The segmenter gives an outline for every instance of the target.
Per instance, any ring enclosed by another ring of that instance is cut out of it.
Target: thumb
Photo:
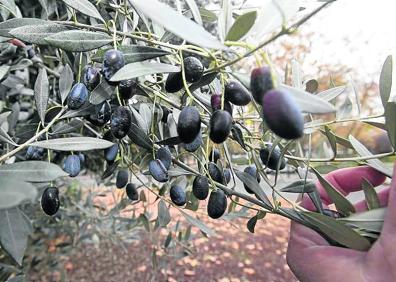
[[[393,169],[393,173],[391,183],[389,189],[389,193],[387,210],[385,214],[384,223],[382,231],[382,234],[386,235],[388,234],[393,236],[396,232],[396,164],[395,164]]]

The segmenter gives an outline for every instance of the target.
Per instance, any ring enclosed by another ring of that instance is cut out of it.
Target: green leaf
[[[386,59],[383,65],[380,76],[379,87],[381,99],[384,108],[385,108],[389,99],[391,91],[392,85],[392,78],[393,66],[392,57],[390,54]]]
[[[57,124],[57,126],[53,128],[53,131],[49,134],[54,135],[65,134],[73,132],[77,132],[83,125],[83,121],[75,119],[72,119],[70,122],[61,124]]]
[[[302,112],[316,114],[332,113],[336,111],[335,106],[328,102],[322,99],[317,96],[300,89],[283,84],[278,87],[285,91],[286,91],[292,95],[299,106]]]
[[[201,15],[198,7],[195,1],[196,0],[185,0],[187,4],[190,9],[194,19],[198,24],[202,26],[203,22],[202,21]]]
[[[124,46],[118,46],[118,50],[122,52],[124,56],[125,62],[127,64],[131,63],[138,62],[154,58],[160,57],[171,54],[170,52],[165,50],[153,47],[144,46],[136,45],[126,45]],[[102,62],[103,60],[104,53],[111,48],[103,48],[98,51],[91,59],[96,62]]]
[[[130,0],[130,2],[139,13],[141,13],[149,18],[158,25],[162,26],[169,31],[191,43],[199,46],[208,48],[226,50],[227,48],[201,26],[190,20],[168,6],[156,0],[147,0],[143,1],[137,0]]]
[[[67,30],[65,26],[53,23],[47,23],[49,24],[33,25],[28,25],[16,28],[9,31],[9,34],[16,38],[29,43],[41,45],[47,45],[45,38],[55,33],[61,32]]]
[[[329,142],[332,150],[334,154],[334,158],[337,154],[337,141],[336,137],[332,131],[331,131],[330,127],[326,125],[325,128],[325,134],[328,139]]]
[[[346,216],[350,214],[355,212],[355,208],[354,207],[347,198],[343,195],[328,181],[317,171],[313,168],[312,168],[320,183],[323,187],[330,198],[335,205],[338,211],[339,212]]]
[[[23,213],[17,208],[11,208],[13,209],[0,210],[0,242],[3,249],[20,265],[22,265],[22,261],[24,256],[27,245],[28,237],[31,232],[31,228],[30,224]]]
[[[199,10],[202,20],[206,22],[212,23],[217,21],[217,15],[211,11],[208,10],[204,8],[199,8]]]
[[[45,120],[45,115],[47,107],[49,96],[49,82],[46,70],[44,68],[40,68],[34,87],[35,100],[36,108],[42,124],[44,124]]]
[[[8,72],[10,68],[11,67],[7,65],[3,65],[1,66],[0,67],[0,81],[2,81],[8,73]]]
[[[331,239],[348,248],[360,251],[367,251],[371,245],[369,241],[365,238],[352,229],[332,218],[321,214],[310,212],[301,212],[300,215],[307,221],[314,226],[320,231]]]
[[[67,138],[63,138],[38,141],[31,144],[33,146],[39,147],[47,149],[62,151],[85,151],[99,149],[105,149],[112,146],[114,144],[106,140],[90,137],[69,137]]]
[[[18,179],[18,181],[37,182],[47,182],[52,181],[60,177],[69,175],[58,166],[49,162],[41,161],[24,161],[11,164],[5,164],[0,166],[0,177],[5,178],[9,177],[11,178]]]
[[[128,133],[128,137],[130,138],[132,142],[139,146],[148,150],[151,150],[153,145],[152,141],[150,139],[144,131],[134,123],[131,123],[131,125],[130,129]]]
[[[109,84],[103,79],[99,85],[92,91],[89,98],[89,102],[94,105],[96,105],[100,104],[105,101],[105,100],[110,99],[114,92],[115,88],[115,87]]]
[[[245,149],[246,151],[246,146],[244,140],[242,131],[236,124],[234,125],[233,125],[231,130],[233,138],[241,145],[241,147]]]
[[[171,73],[180,71],[180,67],[168,64],[159,63],[153,62],[137,62],[135,63],[131,63],[126,65],[118,71],[111,77],[110,81],[120,81],[134,78],[142,76],[154,74],[159,73]]]
[[[66,64],[60,74],[59,83],[59,87],[60,95],[62,103],[63,104],[67,97],[72,87],[74,79],[73,76],[73,72],[69,64]]]
[[[252,11],[244,14],[238,17],[228,32],[225,40],[230,41],[237,41],[244,37],[247,34],[254,24],[257,17],[257,13],[256,11]]]
[[[35,25],[40,25],[50,23],[47,21],[35,18],[14,18],[0,23],[0,36],[7,37],[12,37],[9,33],[10,30],[20,27],[28,25],[34,26]]]
[[[385,122],[387,133],[393,147],[394,148],[396,148],[396,102],[387,102],[385,106]]]
[[[189,171],[185,170],[181,168],[172,168],[168,170],[168,173],[169,177],[176,177],[184,175],[193,175],[193,173]]]
[[[344,86],[340,86],[328,89],[329,90],[325,90],[317,94],[316,96],[326,101],[330,101],[334,99],[344,92],[346,88],[345,84]]]
[[[10,177],[0,176],[0,209],[7,209],[15,207],[25,201],[29,201],[34,202],[37,196],[37,190],[35,186],[27,182],[24,182],[18,179],[12,178]]]
[[[250,231],[248,232],[254,233],[255,225],[256,227],[257,219],[258,219],[257,216],[253,216],[255,217],[250,218],[248,222],[247,223],[247,229]]]
[[[307,178],[307,180],[301,179],[303,180],[298,180],[280,189],[281,192],[298,193],[308,193],[316,191],[316,187],[315,183],[308,180]]]
[[[260,200],[266,205],[268,209],[272,209],[272,205],[267,196],[262,189],[257,181],[257,179],[249,174],[241,171],[235,170],[235,173],[240,180],[245,184],[246,184],[249,189],[253,191]]]
[[[378,159],[367,159],[366,161],[368,165],[387,176],[391,178],[392,176],[392,170],[388,167],[382,162]],[[351,135],[349,137],[350,142],[358,154],[363,157],[369,157],[374,155],[361,143],[355,138]]]
[[[3,128],[0,127],[0,141],[5,142],[14,146],[18,146],[17,145],[12,139],[7,132],[5,132]]]
[[[352,214],[351,216],[337,219],[339,221],[351,226],[364,230],[372,232],[380,233],[382,230],[385,215],[387,211],[387,208],[376,208],[378,209],[373,209],[363,212]]]
[[[164,227],[166,227],[169,223],[171,220],[171,216],[168,208],[163,200],[160,200],[158,204],[158,220],[159,226]]]
[[[112,37],[105,33],[95,32],[76,30],[70,30],[57,33],[45,38],[45,40],[49,45],[60,48],[67,51],[76,52],[82,52],[96,49],[108,44],[112,42]]]
[[[362,186],[365,196],[366,203],[369,210],[373,209],[377,209],[380,208],[380,202],[378,198],[378,196],[375,190],[373,185],[366,179],[364,177],[362,184]]]
[[[96,8],[94,4],[91,3],[87,0],[62,0],[65,4],[74,9],[88,16],[101,20],[103,23],[104,21],[102,17]]]
[[[210,228],[206,225],[200,220],[191,216],[188,214],[180,210],[181,214],[185,217],[188,222],[193,225],[200,229],[202,232],[208,236],[214,236],[215,234],[215,232]]]

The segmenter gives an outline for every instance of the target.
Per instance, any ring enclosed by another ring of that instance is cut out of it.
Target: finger
[[[362,167],[346,168],[337,170],[330,173],[325,176],[325,179],[337,189],[341,193],[346,196],[351,192],[358,191],[362,189],[362,185],[363,179],[367,179],[373,186],[377,186],[382,184],[385,180],[386,176],[370,167],[366,166],[360,166]],[[330,205],[332,201],[321,184],[318,181],[316,185],[319,194],[322,200],[325,205]],[[303,195],[302,205],[308,209],[312,210],[313,204],[311,200],[307,195]]]
[[[380,206],[380,207],[384,207],[387,206],[389,194],[390,189],[388,188],[384,190],[383,190],[378,193],[377,194],[379,200]],[[356,212],[362,212],[367,210],[367,204],[366,200],[361,200],[363,201],[360,201],[354,205],[355,207]]]
[[[389,189],[388,205],[384,220],[384,223],[382,233],[386,236],[390,235],[393,238],[396,231],[396,181],[395,177],[392,177],[392,180]],[[395,164],[393,171],[393,176],[396,176],[396,166]]]

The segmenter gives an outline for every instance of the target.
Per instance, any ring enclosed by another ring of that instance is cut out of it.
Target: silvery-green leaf
[[[60,48],[67,51],[76,52],[82,52],[96,49],[108,44],[112,42],[112,37],[105,33],[85,31],[79,30],[70,30],[57,33],[45,38],[45,40],[49,45]]]
[[[139,13],[143,14],[148,17],[154,22],[162,26],[169,31],[191,43],[203,47],[225,50],[227,48],[223,45],[214,37],[201,26],[181,15],[179,13],[168,6],[156,0],[147,0],[143,1],[137,0],[130,0],[130,3],[137,9]]]
[[[25,69],[33,65],[33,62],[29,59],[25,58],[21,60],[16,64],[12,66],[11,65],[10,71],[13,71]]]
[[[15,0],[0,0],[0,3],[6,8],[5,10],[7,14],[7,18],[9,14],[10,11],[15,17],[17,14],[17,7],[15,3]],[[1,9],[1,5],[0,7]]]
[[[389,99],[391,93],[392,83],[392,78],[393,66],[392,57],[390,54],[386,59],[383,65],[380,76],[379,87],[381,99],[384,109]]]
[[[356,227],[365,230],[373,232],[380,233],[382,230],[385,214],[388,208],[377,208],[353,214],[348,217],[340,218],[336,220],[343,222],[348,225]]]
[[[172,168],[168,170],[168,173],[169,177],[176,177],[184,175],[192,175],[194,174],[189,171],[185,170],[181,168]]]
[[[7,209],[18,206],[20,204],[25,201],[29,201],[34,202],[37,196],[37,190],[35,186],[30,183],[22,181],[18,179],[10,177],[0,176],[0,210]]]
[[[193,225],[200,229],[202,232],[208,236],[214,236],[215,234],[215,232],[200,220],[191,216],[188,214],[180,210],[181,214],[185,217],[188,222]]]
[[[212,23],[218,20],[216,14],[208,10],[201,7],[199,10],[202,20],[206,22]]]
[[[109,84],[103,79],[102,79],[101,83],[92,91],[89,98],[89,102],[94,105],[96,105],[100,104],[105,101],[105,100],[110,99],[114,92],[115,88],[115,87]]]
[[[52,181],[60,177],[67,176],[67,174],[58,166],[54,164],[48,162],[42,161],[25,161],[16,163],[1,165],[0,168],[0,178],[13,178],[17,179],[21,181],[34,182],[47,182]]]
[[[93,4],[87,0],[62,0],[65,4],[78,11],[88,16],[101,20],[103,23],[104,21],[102,17],[96,8],[94,4]]]
[[[260,200],[269,208],[267,209],[272,209],[272,204],[263,190],[260,186],[256,179],[256,178],[245,172],[235,170],[235,173],[238,178],[251,190],[255,193]]]
[[[224,41],[227,34],[233,24],[234,20],[233,18],[232,11],[233,6],[231,0],[222,0],[222,4],[219,16],[219,20],[218,24],[219,34],[221,40]]]
[[[194,19],[198,24],[202,26],[202,20],[200,12],[198,7],[195,1],[196,0],[185,0],[190,9]]]
[[[396,148],[396,102],[387,102],[385,106],[385,122],[387,133],[393,147],[394,148]]]
[[[329,142],[332,150],[334,154],[334,158],[337,154],[337,140],[335,135],[327,125],[325,127],[325,134],[328,139]]]
[[[316,189],[315,183],[308,179],[306,180],[301,179],[303,180],[298,180],[280,189],[281,192],[298,193],[307,193],[314,192]]]
[[[131,63],[138,62],[154,58],[160,57],[171,54],[170,52],[165,50],[153,47],[136,45],[127,45],[123,46],[118,46],[118,50],[122,52],[124,56],[125,62],[127,64]],[[96,62],[103,62],[103,57],[105,52],[111,48],[103,48],[98,51],[91,59]]]
[[[366,161],[368,165],[372,167],[378,171],[389,177],[392,177],[392,170],[388,167],[382,162],[378,159],[367,159]],[[352,145],[357,153],[361,156],[364,157],[369,157],[374,155],[360,142],[354,137],[351,135],[349,135],[349,140]]]
[[[22,261],[24,256],[27,244],[28,237],[31,232],[31,228],[30,223],[26,219],[25,215],[17,208],[11,208],[13,209],[0,210],[0,242],[3,249],[20,265],[22,265]]]
[[[302,112],[317,114],[331,113],[336,111],[334,106],[328,102],[314,95],[303,90],[299,89],[283,84],[280,84],[279,88],[286,91],[291,94],[299,106]]]
[[[48,21],[40,20],[42,19],[32,18],[14,18],[0,23],[0,36],[9,37],[10,37],[9,31],[16,28],[28,25],[32,25],[31,26],[49,23]]]
[[[0,140],[1,142],[5,142],[14,146],[16,146],[17,145],[8,134],[4,129],[0,127]]]
[[[38,141],[31,144],[33,146],[39,147],[47,149],[62,151],[85,151],[99,149],[105,149],[112,146],[114,144],[106,140],[90,137],[69,137],[67,138],[63,138]]]
[[[1,66],[0,67],[0,81],[2,81],[8,73],[8,72],[10,68],[11,67],[7,65],[3,65]]]
[[[366,179],[364,177],[362,184],[362,186],[365,196],[366,203],[369,210],[376,209],[380,208],[380,202],[377,194],[375,190],[373,185]]]
[[[180,71],[180,67],[168,64],[152,62],[138,62],[132,63],[126,65],[118,71],[111,77],[110,81],[120,81],[134,78],[142,76],[154,74],[159,73],[171,73]]]
[[[256,11],[252,11],[244,14],[238,17],[233,24],[228,32],[225,40],[230,41],[237,41],[246,36],[254,24],[255,21],[257,16],[257,12]]]
[[[73,72],[69,64],[66,64],[63,69],[61,73],[60,72],[59,85],[60,96],[63,104],[65,101],[72,87],[74,79],[73,76]]]
[[[302,72],[301,67],[298,61],[294,59],[293,58],[291,62],[292,76],[292,83],[293,87],[300,89],[302,88],[303,80],[303,76]]]
[[[139,112],[143,119],[145,123],[145,127],[144,129],[147,134],[149,133],[151,125],[152,117],[152,111],[148,105],[149,104],[143,103],[140,104]]]
[[[139,146],[148,150],[151,150],[153,145],[152,141],[150,139],[140,127],[133,123],[131,123],[131,127],[128,133],[128,137],[130,138],[132,142]]]
[[[44,68],[40,68],[34,87],[35,102],[37,110],[38,113],[42,124],[44,124],[45,115],[47,107],[49,96],[49,83],[47,73],[45,69]]]
[[[164,227],[166,227],[171,220],[171,218],[169,210],[166,204],[163,200],[160,200],[158,204],[158,220],[159,226]]]
[[[346,118],[351,116],[352,108],[352,102],[349,97],[350,96],[346,96],[344,101],[343,103],[337,111],[336,117],[338,118],[336,119],[341,119]]]
[[[55,33],[61,32],[67,30],[65,26],[53,23],[47,23],[49,24],[33,25],[28,25],[16,28],[9,31],[10,35],[16,38],[29,43],[41,45],[45,45],[46,43],[45,38]]]
[[[50,134],[53,135],[60,134],[64,134],[78,131],[83,126],[83,122],[81,120],[75,119],[70,120],[72,121],[65,123],[57,125],[59,126],[55,126],[54,125],[53,130]]]
[[[344,86],[340,86],[328,89],[321,92],[316,95],[326,101],[330,101],[334,99],[344,92],[346,88],[345,84]]]

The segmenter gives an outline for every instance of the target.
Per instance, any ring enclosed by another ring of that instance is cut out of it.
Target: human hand
[[[296,222],[291,222],[290,236],[287,254],[287,262],[296,277],[303,282],[310,281],[346,281],[350,282],[359,281],[370,281],[381,282],[396,281],[396,179],[393,178],[390,186],[378,194],[381,207],[387,206],[382,232],[380,236],[368,252],[364,252],[332,246],[320,235],[314,231]],[[369,167],[357,167],[338,170],[330,173],[325,178],[339,191],[345,195],[362,189],[362,183],[364,178],[376,187],[385,181],[385,176]],[[317,182],[318,191],[325,207],[332,203],[323,187]],[[314,206],[309,197],[304,196],[301,205],[310,210],[315,210]],[[361,212],[367,210],[366,201],[355,204],[356,211]],[[396,169],[395,165],[393,175],[395,175]]]

